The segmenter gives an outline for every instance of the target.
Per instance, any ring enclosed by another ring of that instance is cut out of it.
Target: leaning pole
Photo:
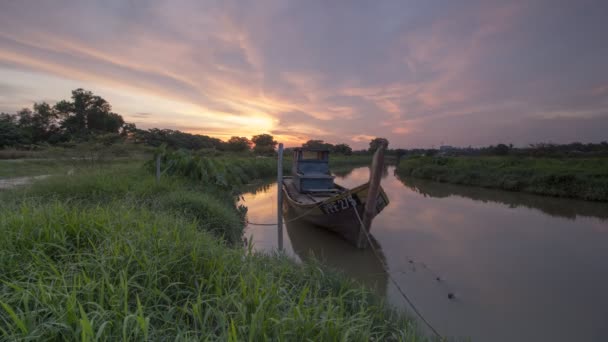
[[[382,175],[382,171],[384,166],[384,152],[388,144],[383,143],[374,154],[370,173],[368,193],[364,209],[362,222],[363,222],[357,241],[357,248],[366,248],[368,244],[368,236],[373,218],[377,213],[376,204],[380,191],[380,183]]]
[[[277,229],[278,247],[279,251],[283,251],[283,213],[282,209],[283,195],[282,189],[283,181],[283,145],[281,142],[278,147],[278,152],[277,175]]]

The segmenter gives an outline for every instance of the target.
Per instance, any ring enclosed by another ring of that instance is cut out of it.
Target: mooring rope
[[[382,266],[388,277],[401,295],[411,307],[418,316],[435,335],[441,339],[443,338],[441,334],[428,322],[410,299],[405,292],[397,282],[391,275],[388,268],[385,263],[379,255],[375,247],[374,246],[370,237],[364,226],[363,222],[355,206],[353,206],[354,211],[357,218],[360,224],[361,229],[364,233],[371,248],[373,253],[376,257]]]

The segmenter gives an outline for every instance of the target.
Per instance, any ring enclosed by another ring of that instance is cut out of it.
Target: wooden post
[[[161,156],[159,152],[156,157],[156,182],[159,183],[160,181],[161,171]]]
[[[281,252],[283,249],[283,210],[282,212],[283,196],[283,144],[279,142],[278,151],[277,179],[277,224],[278,232],[277,230],[278,238],[278,248]]]
[[[374,155],[370,172],[369,185],[366,203],[365,204],[362,221],[364,226],[360,228],[366,231],[360,231],[357,242],[357,248],[365,248],[368,244],[367,234],[369,234],[372,221],[376,214],[376,204],[380,191],[380,184],[384,163],[384,152],[388,144],[384,143],[377,150]]]

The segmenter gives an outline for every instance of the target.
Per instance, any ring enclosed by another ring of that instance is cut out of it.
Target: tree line
[[[173,149],[187,149],[191,150],[212,149],[223,151],[242,152],[250,151],[262,155],[274,154],[278,143],[271,134],[256,135],[250,138],[234,136],[226,141],[204,135],[187,133],[178,130],[154,128],[145,130],[136,127],[134,123],[125,122],[122,116],[112,111],[112,107],[108,101],[89,91],[80,88],[72,91],[70,100],[62,100],[53,105],[44,102],[36,103],[31,108],[25,108],[14,114],[0,113],[0,148],[13,147],[24,149],[42,145],[72,146],[79,143],[93,140],[108,145],[123,141],[128,141],[155,147],[163,145]],[[334,152],[349,155],[353,153],[352,148],[346,144],[331,145],[320,140],[310,140],[302,146],[313,148],[327,148]]]
[[[137,128],[135,124],[126,122],[121,115],[113,112],[110,103],[89,91],[80,88],[72,91],[70,100],[62,100],[53,105],[43,102],[33,104],[32,108],[25,108],[13,114],[0,113],[0,148],[13,147],[24,149],[42,145],[72,146],[77,143],[94,140],[107,146],[124,140],[155,147],[163,145],[173,149],[187,149],[191,150],[212,149],[221,151],[244,152],[250,151],[262,155],[270,155],[274,153],[278,143],[271,134],[256,135],[250,138],[235,136],[225,141],[210,136],[188,133],[177,130],[153,128],[145,130]],[[442,146],[438,149],[387,149],[387,154],[396,156],[417,155],[475,156],[496,155],[565,157],[588,156],[608,156],[608,142],[604,141],[599,143],[584,143],[576,142],[568,144],[539,143],[523,147],[515,147],[511,144],[500,144],[483,147],[462,147]],[[320,140],[308,140],[301,147],[315,149],[326,149],[332,152],[346,155],[357,154],[368,154],[374,151],[383,143],[389,144],[387,139],[378,137],[371,140],[368,149],[354,150],[346,143],[333,144]]]
[[[0,147],[11,146],[19,146],[35,144],[56,144],[68,141],[78,141],[85,140],[92,136],[108,134],[125,134],[128,126],[120,115],[113,112],[110,104],[103,98],[83,89],[77,89],[72,92],[71,100],[62,100],[52,106],[45,102],[35,103],[32,109],[25,108],[14,114],[0,113]]]

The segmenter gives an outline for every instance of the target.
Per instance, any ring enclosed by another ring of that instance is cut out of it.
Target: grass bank
[[[54,176],[25,188],[0,192],[0,334],[4,340],[229,340],[392,340],[421,341],[411,321],[390,310],[368,291],[317,264],[309,263],[299,265],[280,255],[261,255],[240,248],[243,209],[236,208],[233,193],[214,182],[195,182],[184,177],[164,176],[160,184],[155,183],[153,175],[144,167],[132,163],[90,167],[72,175]]]
[[[277,157],[247,157],[236,155],[210,157],[187,151],[181,150],[179,151],[163,153],[161,159],[161,169],[164,174],[185,177],[191,180],[225,188],[237,189],[254,180],[275,177],[277,173]],[[371,156],[331,156],[330,161],[330,168],[338,168],[371,164]],[[291,157],[286,157],[283,162],[283,170],[285,174],[290,174],[292,165]],[[153,159],[146,163],[148,169],[152,171],[156,165]]]
[[[413,177],[434,180],[434,181],[501,189],[512,191],[518,191],[551,196],[575,198],[598,201],[608,201],[608,158],[578,158],[574,159],[505,157],[410,157],[401,161],[396,172],[403,177]]]

